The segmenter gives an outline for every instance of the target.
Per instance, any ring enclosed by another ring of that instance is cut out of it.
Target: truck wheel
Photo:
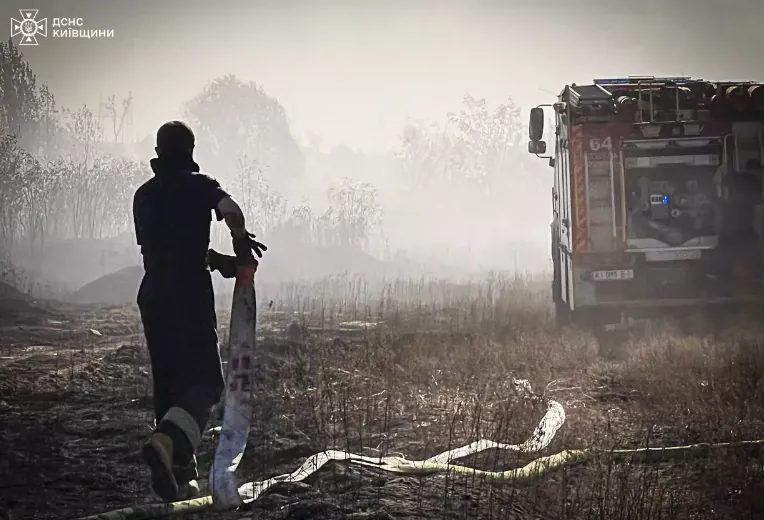
[[[581,309],[571,310],[568,311],[570,323],[580,328],[592,330],[596,329],[598,325],[596,314],[590,311],[590,309],[585,308]]]
[[[625,329],[608,329],[607,324],[612,323],[612,315],[603,314],[602,310],[585,308],[573,311],[572,321],[578,327],[589,332],[593,335],[597,345],[598,354],[600,358],[612,361],[623,359],[625,353],[623,346],[629,335],[630,331]]]

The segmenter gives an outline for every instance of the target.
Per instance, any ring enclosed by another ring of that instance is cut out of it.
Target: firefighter
[[[210,270],[220,269],[226,278],[236,276],[224,259],[229,258],[209,250],[211,215],[214,210],[218,221],[224,219],[230,229],[237,263],[257,265],[253,252],[260,258],[267,248],[246,230],[244,216],[239,206],[212,177],[199,173],[199,167],[193,159],[195,136],[183,122],[173,121],[160,126],[156,136],[156,157],[150,161],[154,176],[137,189],[133,202],[134,221],[137,242],[141,249],[145,273],[139,288],[137,299],[152,367],[155,428],[143,449],[143,456],[150,469],[152,488],[161,499],[168,501],[191,498],[198,493],[198,474],[195,453],[213,407],[219,401],[225,387],[217,341],[217,326]]]

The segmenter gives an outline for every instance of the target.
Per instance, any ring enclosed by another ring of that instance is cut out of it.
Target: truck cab
[[[532,108],[530,116],[528,152],[548,160],[554,171],[551,237],[554,276],[552,293],[558,320],[617,323],[628,317],[648,316],[699,306],[764,302],[764,276],[762,248],[762,190],[764,85],[751,81],[713,82],[685,77],[630,76],[625,78],[598,79],[587,85],[566,84],[555,103]],[[545,116],[554,116],[554,141],[550,155],[543,137]]]

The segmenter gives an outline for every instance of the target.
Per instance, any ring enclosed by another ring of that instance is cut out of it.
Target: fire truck
[[[554,171],[552,226],[553,296],[558,321],[615,324],[632,318],[649,317],[679,309],[690,310],[703,306],[757,304],[764,302],[764,286],[761,269],[762,191],[764,81],[713,82],[687,77],[630,76],[623,78],[597,79],[587,85],[566,84],[555,103],[531,108],[528,152],[547,160]],[[548,155],[544,135],[544,117],[554,114],[554,151]]]

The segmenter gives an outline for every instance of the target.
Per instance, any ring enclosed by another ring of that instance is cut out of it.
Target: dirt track
[[[759,408],[739,411],[734,433],[729,427],[734,418],[719,415],[713,428],[709,418],[696,414],[666,418],[665,412],[694,406],[666,393],[660,406],[643,388],[596,361],[586,338],[558,339],[543,336],[527,339],[527,332],[506,332],[496,341],[473,333],[401,332],[383,327],[373,332],[351,332],[335,323],[314,331],[309,349],[297,348],[272,338],[284,324],[283,316],[262,314],[258,397],[250,443],[238,472],[242,483],[292,471],[308,456],[329,446],[361,454],[400,453],[410,459],[424,458],[484,436],[503,442],[522,442],[543,413],[543,404],[532,405],[512,398],[510,377],[528,377],[536,389],[545,391],[566,406],[569,421],[551,449],[643,445],[648,436],[652,445],[764,437]],[[66,308],[27,315],[23,325],[4,324],[0,333],[0,518],[71,518],[154,501],[147,485],[147,474],[137,454],[152,422],[148,361],[136,312],[126,308]],[[478,479],[450,476],[402,477],[368,468],[331,464],[303,483],[279,484],[253,505],[258,518],[565,518],[683,518],[753,518],[764,513],[761,460],[758,453],[732,453],[719,460],[701,459],[673,465],[610,466],[604,461],[555,472],[537,483],[518,486],[489,484]],[[505,469],[525,464],[529,458],[495,451],[459,462],[484,469]],[[214,440],[207,435],[199,461],[206,474]],[[250,515],[249,509],[215,516],[240,519]],[[659,373],[651,385],[669,384],[671,371],[663,382]],[[227,316],[219,315],[223,343]],[[739,391],[756,394],[758,389],[741,386]],[[553,343],[539,349],[541,338]]]

